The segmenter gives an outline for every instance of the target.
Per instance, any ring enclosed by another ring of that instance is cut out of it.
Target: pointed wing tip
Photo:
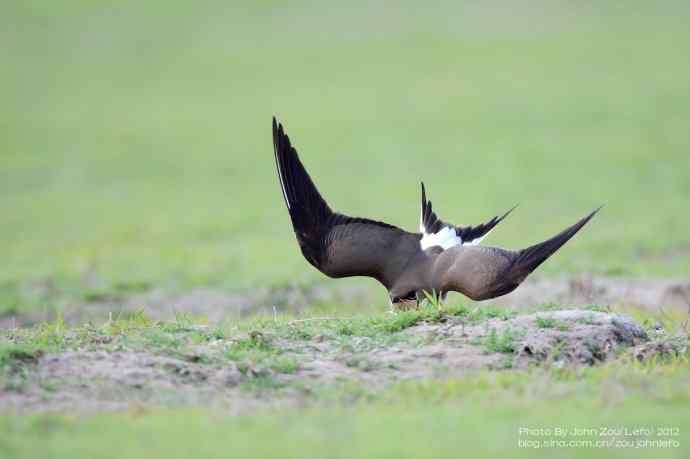
[[[518,204],[520,203],[516,204],[511,208],[507,211],[499,218],[498,219],[497,223],[502,221],[503,220],[513,212],[520,204]]]
[[[564,230],[552,239],[555,239],[559,237],[563,237],[564,238],[563,242],[559,246],[559,247],[580,231],[603,207],[603,204],[581,219],[570,227]]]
[[[580,220],[579,222],[574,225],[574,227],[578,227],[577,228],[576,232],[590,221],[604,206],[605,205],[600,205],[600,206],[592,211],[587,215]]]
[[[274,139],[276,139],[281,136],[284,135],[282,126],[275,115],[272,118],[272,127]]]
[[[587,222],[595,216],[605,205],[606,204],[602,204],[591,212],[585,217],[582,219],[586,222],[585,223]]]
[[[278,140],[278,141],[282,140],[286,142],[286,146],[289,147],[291,146],[291,142],[289,136],[285,132],[284,128],[281,122],[280,123],[274,114],[272,123],[273,125],[273,131],[274,139]]]

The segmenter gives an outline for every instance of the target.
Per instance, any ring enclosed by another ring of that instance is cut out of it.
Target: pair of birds
[[[571,238],[598,212],[599,208],[548,240],[524,249],[515,251],[479,245],[480,241],[514,210],[475,226],[457,226],[440,220],[434,211],[422,182],[422,194],[419,233],[412,233],[386,223],[369,219],[352,217],[333,211],[321,196],[301,162],[297,153],[283,127],[273,117],[273,137],[275,158],[280,185],[298,243],[306,260],[325,275],[334,278],[365,276],[374,278],[386,288],[394,308],[407,309],[417,306],[427,295],[437,295],[442,299],[450,291],[456,291],[474,300],[485,300],[507,294],[519,286],[527,276]]]

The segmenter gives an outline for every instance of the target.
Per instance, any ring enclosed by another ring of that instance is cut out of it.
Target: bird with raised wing
[[[383,222],[365,218],[352,217],[333,211],[322,197],[308,174],[282,125],[273,118],[273,137],[275,158],[279,182],[301,252],[307,261],[324,274],[332,278],[363,276],[374,278],[386,288],[393,306],[403,310],[416,305],[431,293],[442,298],[450,291],[458,292],[474,300],[485,300],[507,294],[519,286],[525,278],[576,234],[601,208],[595,210],[571,226],[549,239],[522,250],[512,250],[478,245],[513,209],[482,224],[474,226],[457,226],[441,221],[434,212],[423,183],[419,233],[413,233]]]

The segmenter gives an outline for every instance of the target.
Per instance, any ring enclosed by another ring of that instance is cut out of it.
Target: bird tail
[[[516,277],[515,281],[520,282],[552,255],[578,232],[585,225],[592,219],[592,217],[602,208],[600,207],[583,218],[571,226],[565,229],[553,237],[545,241],[522,250],[518,251],[510,269],[510,273]]]
[[[436,233],[446,226],[454,229],[455,233],[460,239],[463,245],[474,245],[479,243],[485,237],[514,210],[518,207],[514,206],[501,216],[495,216],[490,220],[485,223],[474,226],[457,226],[441,221],[433,210],[432,202],[427,200],[425,184],[421,181],[421,198],[420,232],[427,234],[431,234]]]

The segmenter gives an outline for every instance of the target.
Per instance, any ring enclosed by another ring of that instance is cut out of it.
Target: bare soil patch
[[[616,305],[636,306],[644,309],[655,310],[666,307],[690,310],[690,280],[674,279],[647,279],[594,276],[589,274],[583,274],[551,278],[536,276],[529,277],[520,287],[508,295],[488,301],[491,303],[518,309],[524,308],[540,304],[552,303],[570,306],[586,304],[592,304],[605,306]]]

